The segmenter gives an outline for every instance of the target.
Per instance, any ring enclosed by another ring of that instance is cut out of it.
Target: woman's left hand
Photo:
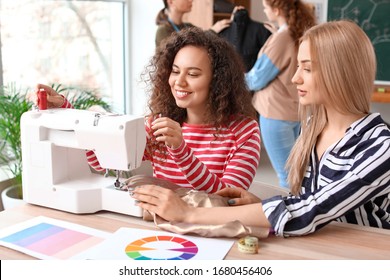
[[[231,20],[229,19],[224,19],[217,21],[211,28],[214,32],[219,33],[223,30],[230,26],[231,22]]]
[[[218,195],[225,197],[229,197],[228,204],[236,206],[241,205],[257,203],[261,202],[261,199],[256,196],[248,191],[238,188],[225,188],[215,193]]]
[[[138,201],[137,205],[144,209],[156,214],[166,220],[172,222],[184,222],[186,217],[188,217],[191,211],[192,207],[188,206],[174,191],[155,185],[143,185],[134,189],[130,194],[134,199]]]

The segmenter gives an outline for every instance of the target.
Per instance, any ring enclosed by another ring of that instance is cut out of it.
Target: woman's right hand
[[[235,13],[239,10],[245,9],[245,6],[235,6],[231,14],[230,20],[233,21],[234,19]]]
[[[65,100],[63,96],[57,93],[54,89],[49,86],[42,84],[37,84],[36,87],[35,92],[31,93],[29,97],[30,100],[37,106],[38,106],[38,94],[41,89],[43,89],[47,94],[47,104],[48,108],[59,108],[64,104]]]
[[[165,117],[159,117],[153,121],[151,127],[154,131],[153,133],[156,137],[156,141],[165,143],[165,145],[172,149],[175,149],[179,147],[183,141],[182,129],[179,123],[169,118]]]
[[[186,202],[179,197],[179,195],[172,190],[155,185],[151,184],[136,187],[130,191],[130,196],[136,200],[136,204],[142,208],[158,215],[164,219],[171,222],[189,222],[189,220],[193,211],[193,207],[189,206]]]

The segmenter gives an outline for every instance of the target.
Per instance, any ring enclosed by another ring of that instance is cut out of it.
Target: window
[[[120,113],[126,113],[124,104],[126,88],[125,58],[126,34],[125,26],[126,0],[108,1],[91,1],[23,0],[0,0],[0,32],[1,38],[0,77],[3,84],[14,82],[19,86],[33,88],[36,83],[59,83],[66,85],[95,89],[113,104],[113,111]]]

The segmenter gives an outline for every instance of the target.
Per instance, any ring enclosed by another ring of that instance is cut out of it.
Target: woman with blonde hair
[[[293,194],[298,194],[306,171],[310,156],[315,156],[310,153],[315,146],[318,158],[322,157],[327,147],[343,137],[345,132],[352,120],[358,119],[369,114],[376,70],[375,54],[371,43],[364,32],[360,31],[355,33],[356,25],[349,22],[344,22],[337,24],[330,24],[326,30],[314,29],[306,34],[301,40],[309,43],[311,56],[317,58],[311,63],[313,70],[319,73],[312,78],[322,102],[307,102],[306,92],[300,86],[299,68],[292,81],[298,85],[298,93],[300,97],[300,118],[307,121],[302,121],[302,131],[288,161],[287,165],[290,170],[289,179]],[[336,57],[338,65],[343,65],[346,67],[334,67]],[[351,40],[350,44],[342,44],[346,40]],[[360,53],[359,57],[355,53]],[[341,125],[344,121],[346,125]]]
[[[373,90],[376,68],[375,52],[369,39],[361,28],[351,21],[336,21],[322,24],[311,28],[301,37],[298,55],[298,67],[292,81],[297,87],[301,109],[302,131],[293,149],[288,161],[291,192],[287,197],[277,196],[261,200],[247,191],[227,188],[216,193],[228,197],[232,207],[198,208],[190,207],[172,191],[156,186],[151,185],[135,188],[132,194],[141,207],[170,221],[204,224],[223,224],[236,219],[247,225],[268,227],[279,236],[292,236],[309,234],[318,230],[333,221],[337,221],[386,229],[390,229],[390,131],[379,113],[370,113],[370,98]]]

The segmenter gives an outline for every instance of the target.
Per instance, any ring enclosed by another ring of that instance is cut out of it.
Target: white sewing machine
[[[100,165],[104,168],[120,171],[126,171],[135,169],[141,165],[146,139],[143,117],[137,117],[126,115],[103,114],[85,110],[67,109],[50,109],[38,111],[30,111],[23,114],[21,120],[21,138],[23,166],[22,178],[23,182],[23,199],[29,203],[74,213],[92,213],[102,210],[106,210],[141,217],[142,213],[141,208],[135,206],[134,199],[130,197],[127,191],[118,190],[114,185],[118,177],[107,177],[93,172],[87,162],[86,150],[93,150],[98,158]]]

